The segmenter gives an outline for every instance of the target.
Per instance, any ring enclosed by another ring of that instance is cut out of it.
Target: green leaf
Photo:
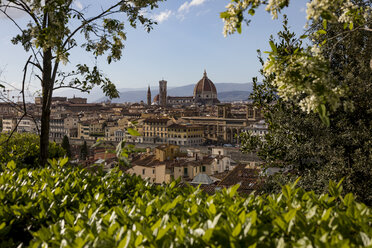
[[[69,158],[67,157],[62,158],[64,159],[59,160],[59,164],[61,168],[62,167],[67,163]]]
[[[153,206],[149,205],[146,207],[146,215],[147,217],[151,215],[152,211],[152,207]]]
[[[233,186],[228,189],[228,193],[230,197],[233,197],[236,193],[238,189],[240,186],[240,184],[237,184]]]
[[[143,235],[139,234],[141,235],[138,235],[135,241],[135,247],[137,247],[141,244],[143,239]]]
[[[0,231],[5,228],[6,224],[7,223],[3,222],[0,224]]]
[[[321,220],[323,221],[327,221],[330,215],[332,210],[334,209],[332,207],[326,210],[324,210]]]
[[[276,53],[277,53],[277,48],[274,43],[275,42],[271,41],[269,43],[273,52]]]
[[[74,220],[75,220],[74,216],[67,211],[66,210],[64,217],[64,218],[68,224],[70,224],[72,227],[74,224]]]
[[[118,246],[118,248],[124,248],[128,247],[130,242],[131,236],[131,230],[128,230],[127,235],[123,238],[125,239],[122,239]]]
[[[240,234],[242,227],[241,223],[238,223],[235,227],[232,233],[232,236],[235,237],[236,237]]]
[[[13,160],[7,163],[7,168],[10,170],[15,170],[16,169],[16,165],[14,161]]]
[[[285,220],[288,224],[296,215],[297,211],[296,209],[292,209],[284,215]]]
[[[322,35],[328,33],[324,30],[318,30],[317,33]]]
[[[130,135],[133,136],[140,136],[140,133],[137,131],[131,128],[128,128],[127,130]]]
[[[209,206],[209,210],[214,216],[216,213],[216,208],[214,204],[213,203]]]
[[[203,236],[203,240],[208,243],[209,242],[211,237],[212,237],[213,231],[215,229],[209,228],[211,229],[207,229],[204,234]]]

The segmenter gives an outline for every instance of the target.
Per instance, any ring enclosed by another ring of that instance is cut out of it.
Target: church
[[[168,106],[171,105],[190,105],[194,104],[201,105],[213,105],[219,103],[217,96],[217,92],[216,88],[214,84],[207,76],[206,70],[203,75],[203,76],[194,87],[193,96],[167,96],[167,81],[163,80],[159,81],[159,94],[154,97],[153,101],[151,101],[151,91],[149,86],[147,96],[147,104],[150,105]]]

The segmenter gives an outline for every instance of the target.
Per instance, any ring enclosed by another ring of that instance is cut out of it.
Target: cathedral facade
[[[163,80],[159,81],[159,94],[155,96],[152,104],[155,105],[165,106],[170,105],[190,105],[194,104],[201,105],[213,105],[219,103],[217,96],[217,92],[216,88],[214,84],[207,76],[206,70],[203,75],[203,76],[194,87],[193,96],[167,96],[167,81]],[[151,92],[148,90],[148,97],[151,96]]]

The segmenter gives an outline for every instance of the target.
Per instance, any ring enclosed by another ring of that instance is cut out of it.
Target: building
[[[205,105],[212,105],[220,102],[217,98],[217,92],[216,88],[214,84],[207,76],[206,70],[203,75],[203,76],[194,87],[193,96],[167,96],[167,81],[163,80],[159,81],[159,94],[154,97],[153,104],[162,106],[173,105],[181,105],[185,106],[194,104]]]
[[[50,124],[49,138],[52,140],[62,140],[64,136],[68,134],[67,129],[65,129],[64,124],[64,118],[60,117],[51,117],[49,126]]]
[[[9,133],[13,131],[16,127],[16,132],[21,133],[38,133],[38,130],[40,130],[40,121],[36,121],[38,125],[38,128],[35,123],[35,122],[32,118],[28,117],[21,118],[17,117],[7,117],[2,119],[2,132],[5,133]]]
[[[147,97],[147,105],[150,106],[152,102],[151,101],[151,93],[150,86],[148,86]]]
[[[142,178],[150,181],[156,183],[171,182],[171,171],[167,167],[180,153],[178,146],[172,145],[163,145],[155,148],[155,152],[153,154],[149,153],[142,155],[138,156],[131,161],[132,167],[126,171],[128,173],[137,175],[142,177]]]
[[[91,138],[89,134],[90,130],[90,122],[88,121],[80,121],[78,124],[78,138],[84,140],[89,140]]]
[[[11,103],[1,102],[0,103],[0,117],[7,116],[13,116],[17,115],[18,111],[16,110],[15,105],[14,107]]]
[[[69,103],[74,104],[87,104],[87,98],[76,97],[74,96],[73,98],[69,98],[68,101]]]
[[[143,142],[145,143],[162,144],[166,144],[167,142],[167,128],[172,122],[172,120],[168,118],[148,118],[143,121]]]
[[[195,103],[205,105],[210,105],[215,104],[220,102],[217,98],[217,92],[216,88],[214,84],[207,76],[207,74],[205,70],[203,76],[203,77],[196,85],[194,89],[194,95],[193,93],[194,101]]]
[[[167,104],[170,105],[180,105],[185,106],[192,105],[194,102],[194,97],[190,96],[168,96],[167,100]]]
[[[7,117],[2,119],[2,132],[5,133],[9,133],[15,128],[16,124],[16,118],[11,117],[7,118]]]
[[[240,116],[234,116],[231,112],[231,104],[217,104],[217,116],[202,116],[182,117],[183,120],[190,123],[202,126],[204,127],[204,137],[208,143],[233,144],[239,143],[239,137],[240,133],[245,131],[247,127],[256,122],[262,119],[259,109],[254,108],[251,104],[247,105],[246,110],[246,115]]]
[[[163,80],[159,81],[159,105],[164,107],[165,106],[167,105],[167,81]]]
[[[171,125],[167,127],[167,133],[168,143],[171,144],[189,146],[196,146],[201,145],[204,141],[203,142],[203,137],[204,131],[202,126],[187,124],[171,124]]]
[[[217,155],[209,155],[203,156],[198,149],[189,149],[187,154],[181,153],[178,145],[161,145],[155,148],[153,153],[149,150],[144,154],[136,156],[131,162],[132,167],[127,172],[131,174],[135,174],[140,176],[153,182],[159,183],[168,182],[171,180],[180,178],[183,181],[191,182],[196,177],[200,174],[205,174],[209,176],[213,176],[217,173],[223,173],[227,174],[230,169],[230,160],[229,156]]]
[[[250,131],[252,135],[257,136],[258,136],[262,139],[260,140],[265,140],[265,136],[268,132],[268,126],[265,122],[265,120],[261,120],[258,122],[254,123],[245,129],[246,132]]]

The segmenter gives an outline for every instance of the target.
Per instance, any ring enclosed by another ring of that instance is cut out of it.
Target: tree
[[[82,160],[86,160],[88,153],[88,149],[86,141],[84,141],[83,145],[82,145],[80,153],[80,157]]]
[[[0,11],[17,26],[20,33],[11,40],[15,44],[21,44],[27,52],[31,54],[25,65],[25,75],[29,65],[33,66],[37,72],[35,75],[41,83],[42,108],[41,113],[40,160],[42,166],[46,164],[48,151],[50,110],[53,91],[62,88],[71,88],[83,91],[89,91],[96,85],[100,86],[105,94],[111,98],[119,96],[114,84],[95,66],[91,68],[85,64],[77,64],[75,70],[67,72],[61,70],[61,64],[67,64],[73,48],[79,46],[92,53],[97,57],[107,54],[107,63],[119,60],[122,54],[123,42],[126,38],[124,31],[124,24],[119,18],[127,17],[130,25],[135,28],[139,21],[149,32],[154,22],[143,15],[143,8],[156,8],[158,0],[136,0],[130,1],[126,0],[105,2],[100,6],[89,13],[87,8],[80,10],[74,7],[74,1],[70,0],[46,1],[37,0],[33,1],[23,0],[0,0]],[[26,27],[23,27],[7,13],[11,8],[23,12],[29,19]]]
[[[71,158],[71,148],[70,146],[68,137],[65,135],[63,138],[61,147],[64,148],[66,152],[67,157]]]
[[[337,42],[352,33],[361,31],[372,32],[371,22],[372,8],[372,1],[354,0],[337,0],[333,1],[325,0],[311,0],[307,5],[307,14],[308,24],[322,23],[314,29],[307,29],[304,34],[300,38],[305,39],[309,36],[316,37],[317,41],[310,46],[301,44],[297,49],[291,50],[287,49],[285,53],[279,53],[278,49],[272,41],[270,41],[271,51],[268,52],[269,56],[263,66],[263,71],[265,75],[274,75],[272,79],[272,84],[276,87],[278,95],[285,99],[300,99],[297,103],[302,109],[308,113],[318,113],[323,122],[329,125],[329,115],[340,107],[345,107],[350,106],[350,102],[342,101],[343,95],[347,94],[348,89],[339,85],[329,73],[330,67],[330,61],[323,56],[328,43],[337,44]],[[266,10],[271,13],[274,19],[278,18],[280,11],[289,5],[289,0],[233,0],[226,7],[226,11],[221,13],[221,18],[225,21],[224,30],[224,35],[231,34],[235,32],[241,32],[243,20],[249,22],[245,16],[246,11],[252,17],[255,13],[255,9],[262,5],[266,5]],[[331,36],[327,35],[327,24],[338,24],[342,26],[341,33]],[[366,61],[372,65],[372,58],[366,58]]]
[[[8,140],[8,134],[0,134],[0,164],[5,164],[13,160],[18,168],[38,168],[40,163],[39,162],[39,155],[40,151],[39,146],[39,138],[37,135],[29,133],[13,133],[12,139]],[[66,151],[54,142],[50,142],[48,152],[49,150],[48,159],[57,159],[66,155]]]
[[[300,184],[306,189],[310,189],[322,193],[326,191],[329,179],[338,180],[344,179],[343,185],[347,192],[353,192],[359,199],[367,204],[372,205],[372,191],[368,185],[372,185],[372,165],[371,161],[372,153],[371,137],[372,129],[372,107],[370,103],[370,97],[372,93],[372,71],[370,67],[368,58],[372,58],[372,33],[362,29],[353,32],[343,33],[343,25],[337,24],[328,24],[325,36],[329,40],[339,34],[338,39],[333,42],[328,42],[323,45],[322,55],[329,62],[329,80],[336,82],[347,90],[340,99],[344,104],[344,108],[338,108],[329,114],[329,125],[325,124],[313,113],[305,113],[299,105],[301,98],[284,99],[278,96],[278,90],[273,81],[275,74],[264,74],[263,84],[254,83],[254,92],[251,97],[255,102],[265,113],[265,118],[269,126],[269,132],[265,137],[266,142],[260,142],[246,134],[242,138],[242,144],[243,150],[248,151],[256,150],[261,158],[270,166],[292,166],[295,171],[285,176],[279,175],[270,179],[265,191],[274,191],[280,188],[274,181],[285,183],[301,176]],[[272,37],[271,41],[276,48],[278,56],[297,49],[301,52],[302,39],[296,39],[295,34],[289,31],[285,19],[283,31],[279,32],[277,43]],[[322,26],[322,22],[312,23],[310,28],[315,30]],[[314,43],[319,43],[321,39],[315,35],[311,37]]]

